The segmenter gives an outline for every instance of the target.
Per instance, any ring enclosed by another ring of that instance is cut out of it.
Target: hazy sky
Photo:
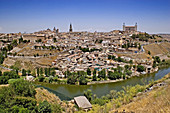
[[[61,32],[68,31],[69,25],[71,22],[73,25],[73,31],[109,31],[117,29],[122,31],[122,25],[124,22],[128,25],[133,25],[137,22],[139,31],[145,31],[149,33],[170,33],[170,0],[0,0],[0,32],[33,32],[49,28],[53,30],[53,27],[59,28]]]

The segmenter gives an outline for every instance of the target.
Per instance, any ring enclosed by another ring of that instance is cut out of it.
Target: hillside
[[[169,91],[170,87],[170,79],[166,81],[167,85],[160,88],[157,88],[147,93],[145,93],[142,95],[136,98],[134,98],[134,101],[115,110],[114,111],[114,112],[118,111],[119,112],[124,111],[128,112],[143,113],[161,113],[161,112],[165,113],[169,113],[170,111],[170,89]]]
[[[151,44],[144,46],[144,48],[146,51],[146,52],[150,51],[152,56],[158,55],[161,54],[165,54],[169,52],[170,52],[170,43],[164,42],[166,43],[157,44],[153,43],[155,44]]]
[[[74,112],[74,108],[72,107],[75,105],[70,102],[61,101],[55,94],[51,93],[47,90],[43,88],[36,88],[35,91],[36,89],[36,93],[35,97],[38,104],[45,100],[52,105],[52,107],[54,110],[57,109],[57,107],[61,107],[61,108],[63,111],[71,113]],[[53,113],[58,113],[56,112],[58,111],[54,112],[56,111],[53,111]]]

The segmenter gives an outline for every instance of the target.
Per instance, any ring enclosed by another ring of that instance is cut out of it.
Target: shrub
[[[92,100],[92,104],[99,104],[97,105],[103,106],[105,103],[104,99],[99,98],[95,98],[97,99]]]
[[[14,88],[15,93],[20,96],[22,96],[29,97],[27,96],[31,97],[34,97],[36,93],[35,88],[32,83],[29,82],[25,80],[19,79],[10,84],[12,88],[13,90]]]
[[[89,88],[88,90],[84,92],[84,96],[90,101],[92,100],[92,95],[93,95],[91,90]]]
[[[45,78],[44,76],[39,76],[38,78],[39,82],[43,82]]]
[[[140,72],[141,72],[145,71],[145,67],[141,65],[138,65],[137,67],[137,71]]]
[[[41,102],[38,107],[38,112],[41,113],[51,113],[52,111],[51,106],[46,100],[42,102]]]

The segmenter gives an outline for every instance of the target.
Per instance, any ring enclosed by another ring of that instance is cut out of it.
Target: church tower
[[[56,32],[56,28],[54,26],[53,31],[54,32]]]
[[[73,32],[72,25],[71,23],[70,25],[69,32]]]
[[[135,25],[135,31],[137,31],[137,22]]]
[[[125,23],[123,23],[123,31],[125,31]]]

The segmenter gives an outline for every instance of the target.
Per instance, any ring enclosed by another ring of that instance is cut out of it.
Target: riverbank
[[[133,98],[132,102],[123,105],[118,108],[114,108],[116,109],[110,111],[109,113],[118,112],[140,112],[142,113],[147,112],[151,113],[155,112],[155,113],[159,112],[163,112],[168,113],[170,112],[170,104],[168,104],[170,101],[170,94],[169,96],[170,90],[170,73],[166,75],[166,76],[159,80],[155,81],[154,82],[149,84],[147,89],[149,89],[146,93],[146,91],[137,95],[137,96]]]
[[[85,91],[88,89],[92,90],[93,95],[94,94],[96,94],[97,97],[102,97],[103,95],[107,95],[111,90],[115,90],[119,91],[123,89],[121,88],[124,86],[129,86],[127,85],[133,86],[138,84],[140,85],[149,84],[149,81],[155,80],[159,80],[160,79],[166,75],[170,72],[170,66],[169,68],[161,69],[159,71],[152,74],[143,75],[138,77],[135,76],[125,80],[118,82],[107,83],[101,84],[82,85],[78,85],[60,84],[54,84],[41,82],[35,83],[40,86],[38,87],[43,87],[49,91],[54,93],[55,94],[59,96],[59,98],[63,98],[60,100],[68,100],[70,99],[64,97],[69,97],[71,99],[75,97],[75,96],[79,96],[84,94],[84,90]]]
[[[132,72],[132,76],[127,76],[129,77],[124,79],[120,78],[122,79],[111,80],[97,81],[88,82],[87,85],[98,84],[111,83],[118,82],[128,79],[132,77],[137,76],[137,77],[149,74],[153,74],[157,72],[158,72],[159,68],[158,70],[158,67],[154,69],[155,70],[151,72],[153,73],[139,74],[133,74]],[[163,68],[162,67],[162,69],[163,69]]]
[[[110,80],[100,81],[96,81],[88,82],[87,85],[98,84],[111,83],[122,81],[125,79],[118,79],[116,80]]]

